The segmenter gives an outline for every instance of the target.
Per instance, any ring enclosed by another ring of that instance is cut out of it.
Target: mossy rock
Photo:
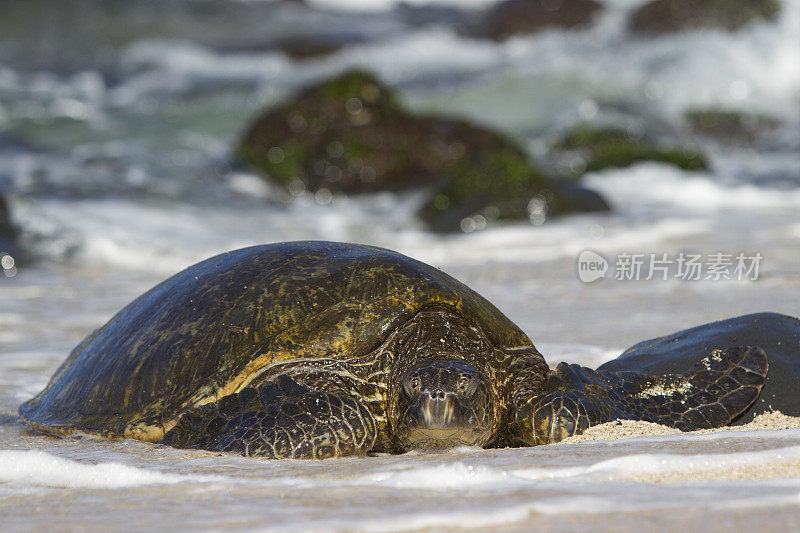
[[[423,206],[420,215],[431,228],[438,231],[446,231],[457,228],[467,231],[470,217],[476,217],[473,221],[479,228],[481,223],[476,221],[490,222],[503,219],[523,219],[527,214],[527,206],[531,199],[547,190],[551,186],[538,169],[531,165],[526,154],[516,147],[506,146],[475,153],[463,158],[455,164],[448,167],[433,189],[430,200]]]
[[[540,169],[532,165],[527,155],[520,149],[510,145],[476,153],[447,168],[432,190],[430,198],[420,210],[420,216],[432,230],[443,232],[459,229],[466,232],[481,229],[487,224],[505,220],[527,220],[536,225],[543,223],[547,217],[580,212],[609,211],[609,204],[596,192],[576,185],[556,182],[544,175]]]
[[[736,30],[752,22],[760,20],[775,21],[780,11],[780,3],[776,0],[654,0],[638,9],[633,15],[630,21],[630,26],[633,31],[650,34],[660,34],[698,28],[718,28],[730,30]]]
[[[588,25],[602,8],[602,4],[594,0],[507,0],[493,6],[471,23],[462,28],[461,33],[473,36],[493,39],[497,41],[502,41],[514,35],[529,34],[548,28],[576,28]]]
[[[285,186],[315,191],[323,187],[333,192],[358,193],[408,189],[428,184],[446,166],[460,159],[467,147],[478,149],[498,141],[494,132],[472,126],[462,121],[431,117],[413,117],[400,107],[392,90],[382,85],[370,73],[351,71],[305,90],[288,102],[265,113],[254,122],[239,144],[237,152],[241,159],[266,173],[271,179]]]
[[[572,208],[568,198],[560,198],[557,188],[542,173],[518,144],[503,134],[455,118],[411,115],[401,107],[395,94],[368,73],[352,71],[307,89],[286,103],[268,111],[255,121],[239,143],[237,153],[242,160],[263,172],[268,178],[292,192],[327,190],[333,193],[353,194],[426,188],[432,191],[430,199],[421,210],[421,216],[433,229],[441,231],[459,230],[462,218],[486,212],[492,219],[525,219],[530,199],[539,194],[549,195],[561,214],[582,209]]]
[[[693,109],[685,112],[685,118],[692,131],[700,135],[731,143],[752,144],[760,137],[779,128],[782,124],[779,120],[766,115],[746,113],[715,108],[710,109]]]
[[[676,147],[663,146],[634,137],[624,130],[611,127],[598,127],[588,124],[581,124],[564,135],[552,148],[553,152],[575,151],[583,160],[582,171],[589,172],[611,167],[625,167],[637,162],[646,161],[655,161],[671,164],[685,170],[704,170],[709,167],[704,154],[692,146]]]

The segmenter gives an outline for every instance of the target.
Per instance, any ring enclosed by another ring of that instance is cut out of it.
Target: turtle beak
[[[450,427],[454,419],[456,405],[456,401],[453,394],[444,392],[440,389],[436,389],[421,394],[419,406],[421,417],[425,427],[433,429],[445,428]]]

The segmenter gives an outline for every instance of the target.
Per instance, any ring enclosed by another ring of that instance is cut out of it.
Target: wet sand
[[[704,457],[697,457],[696,461],[681,465],[676,463],[674,459],[664,456],[654,458],[664,466],[663,472],[649,468],[643,468],[644,473],[631,472],[615,476],[620,480],[654,483],[675,483],[709,481],[756,480],[790,478],[800,478],[800,461],[790,453],[787,458],[778,453],[757,464],[749,461],[738,464],[736,460],[719,462],[712,453]],[[800,417],[788,416],[776,411],[759,415],[751,422],[744,425],[694,431],[685,433],[673,428],[649,422],[628,420],[618,420],[589,428],[585,433],[567,439],[556,445],[600,441],[615,441],[638,437],[677,435],[703,435],[766,430],[777,431],[800,427]]]
[[[564,439],[561,443],[575,443],[604,440],[615,440],[646,436],[668,435],[681,434],[681,430],[650,422],[630,420],[618,420],[592,427],[582,434]],[[738,426],[727,426],[720,428],[697,430],[686,434],[705,434],[728,431],[780,430],[800,427],[800,417],[787,416],[778,411],[763,413],[747,424]]]

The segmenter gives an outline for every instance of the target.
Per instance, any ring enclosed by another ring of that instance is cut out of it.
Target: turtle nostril
[[[445,399],[445,394],[442,390],[436,389],[438,390],[433,391],[432,396],[435,399],[441,399],[441,400]]]

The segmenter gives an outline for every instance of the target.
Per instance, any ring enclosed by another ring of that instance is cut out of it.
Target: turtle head
[[[463,445],[484,446],[492,434],[492,406],[490,388],[473,366],[459,360],[435,360],[425,362],[410,368],[402,378],[397,396],[395,435],[400,446],[406,450],[425,448],[445,448]]]

